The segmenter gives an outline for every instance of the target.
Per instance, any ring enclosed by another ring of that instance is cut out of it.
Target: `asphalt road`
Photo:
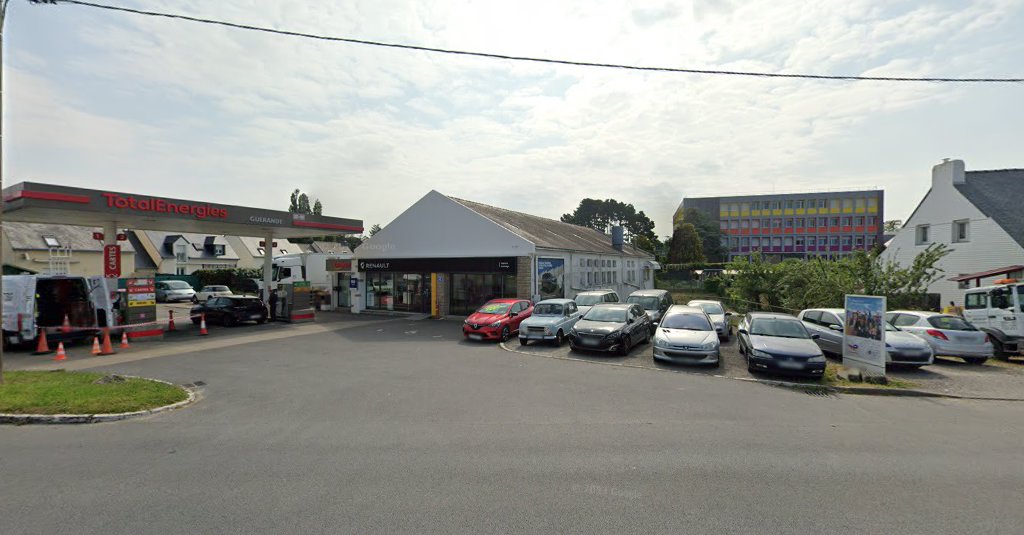
[[[495,346],[461,342],[456,322],[397,321],[119,364],[115,371],[186,383],[203,380],[202,401],[189,408],[140,420],[84,426],[0,426],[0,533],[510,533],[1019,533],[1024,522],[1024,404],[852,396],[824,397],[707,376],[597,365],[514,354]]]

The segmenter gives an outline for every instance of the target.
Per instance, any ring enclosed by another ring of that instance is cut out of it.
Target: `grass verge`
[[[4,373],[4,383],[0,385],[0,413],[27,414],[96,414],[130,412],[155,408],[185,400],[188,394],[180,387],[141,378],[126,378],[122,381],[115,381],[102,384],[96,382],[106,374],[90,372],[68,372],[59,370],[39,372],[19,371]]]
[[[915,388],[917,386],[914,382],[887,377],[887,384],[875,384],[863,382],[852,382],[841,378],[838,374],[841,366],[835,363],[829,362],[826,367],[825,375],[821,382],[821,385],[847,387],[874,388],[909,389]]]

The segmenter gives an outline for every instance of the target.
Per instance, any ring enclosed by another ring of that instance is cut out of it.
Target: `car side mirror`
[[[747,330],[742,328],[741,328],[737,330],[738,335],[739,334],[747,334]]]
[[[509,317],[514,317],[518,316],[518,313],[516,312],[510,312],[509,315]]]
[[[817,340],[820,339],[820,335],[818,334],[813,334],[809,337],[813,340]]]
[[[634,319],[632,318],[627,318],[627,324],[631,324],[634,323]]]
[[[835,324],[830,324],[828,328],[834,331],[842,331],[842,326]]]
[[[727,317],[734,315],[731,313],[733,312],[726,312],[725,315]]]

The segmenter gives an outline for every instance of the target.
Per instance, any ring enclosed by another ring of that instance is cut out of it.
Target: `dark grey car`
[[[659,289],[646,289],[632,292],[626,299],[626,303],[638,304],[645,310],[654,324],[658,324],[668,308],[674,304],[671,294],[667,290]]]

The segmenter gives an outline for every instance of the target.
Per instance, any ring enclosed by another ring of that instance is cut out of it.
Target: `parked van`
[[[48,328],[48,337],[58,340],[72,340],[89,339],[96,335],[100,326],[112,326],[116,324],[116,314],[112,296],[117,294],[116,286],[111,289],[102,277],[79,277],[36,275],[4,275],[3,280],[3,344],[8,345],[28,344],[35,341],[40,327]],[[72,330],[68,333],[62,333],[59,328],[63,326],[66,316]]]
[[[1024,350],[1024,282],[1020,282],[1015,279],[1002,279],[992,286],[972,288],[965,291],[963,317],[977,328],[990,336],[996,355],[1019,354]]]

